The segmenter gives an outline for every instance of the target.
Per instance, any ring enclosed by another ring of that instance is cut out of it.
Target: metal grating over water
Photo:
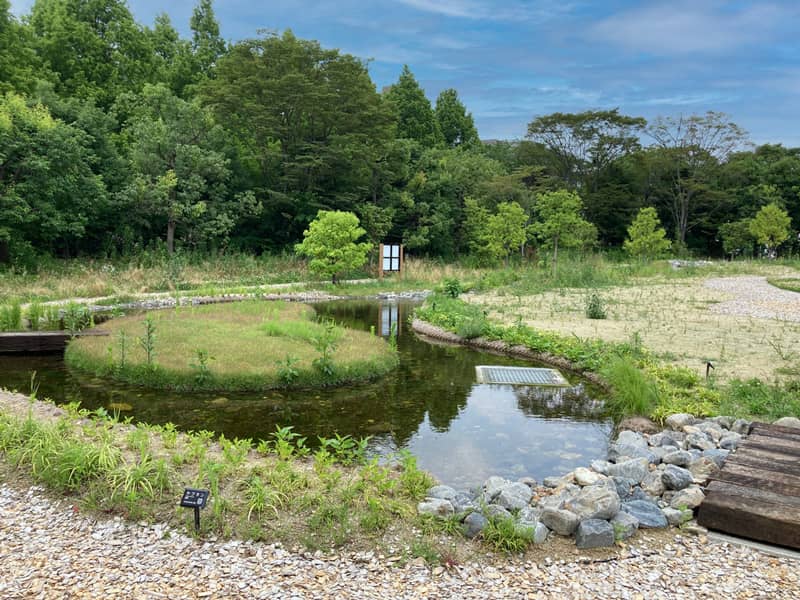
[[[476,366],[477,383],[494,384],[539,386],[556,386],[561,387],[570,385],[560,372],[554,369],[494,366]]]

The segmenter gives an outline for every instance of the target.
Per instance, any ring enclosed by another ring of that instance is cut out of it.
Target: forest
[[[432,103],[406,65],[393,85],[377,91],[366,60],[297,37],[288,29],[233,42],[223,40],[211,0],[199,0],[190,21],[191,39],[183,38],[165,13],[151,25],[138,24],[124,0],[37,0],[25,17],[11,15],[9,0],[0,0],[0,262],[5,268],[34,269],[41,258],[132,256],[144,251],[273,253],[292,248],[320,210],[354,212],[372,244],[387,239],[401,241],[413,255],[491,263],[559,248],[622,249],[637,214],[646,218],[638,225],[667,231],[672,253],[705,256],[747,256],[798,251],[795,231],[800,228],[800,148],[751,144],[746,133],[722,112],[666,116],[648,121],[610,108],[532,116],[517,140],[481,140],[471,114],[454,89],[443,90]]]

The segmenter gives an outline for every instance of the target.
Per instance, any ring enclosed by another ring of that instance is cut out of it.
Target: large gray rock
[[[582,520],[603,519],[611,519],[619,512],[620,506],[620,499],[615,490],[602,486],[589,486],[583,488],[575,497],[565,503],[565,508],[574,513]]]
[[[703,432],[693,433],[687,435],[686,439],[687,449],[697,449],[703,451],[712,449],[716,449],[716,443],[712,440]]]
[[[632,431],[623,430],[619,434],[615,442],[616,444],[625,445],[629,445],[639,447],[645,449],[648,447],[648,443],[642,434]]]
[[[640,528],[665,528],[668,524],[667,520],[659,506],[651,502],[644,500],[636,500],[623,503],[620,510],[634,517],[638,520]]]
[[[677,431],[682,430],[685,426],[694,424],[696,420],[694,416],[686,413],[677,413],[667,417],[665,423],[669,428]]]
[[[481,533],[488,523],[488,519],[479,512],[471,512],[465,519],[463,525],[463,532],[466,537],[472,539]]]
[[[637,483],[642,481],[649,471],[649,467],[650,461],[645,458],[636,458],[621,463],[610,465],[608,470],[610,476],[622,477],[636,481]]]
[[[651,435],[648,440],[650,446],[657,447],[679,447],[685,436],[679,432],[669,431],[663,431],[663,432]]]
[[[604,476],[597,472],[583,467],[580,467],[574,470],[574,478],[576,483],[581,486],[586,486],[593,485],[599,481]]]
[[[718,424],[712,421],[705,421],[697,425],[698,429],[704,433],[711,438],[714,442],[718,442],[723,435],[727,432]]]
[[[731,431],[744,435],[749,434],[751,423],[750,421],[743,419],[737,419],[731,427]]]
[[[507,519],[512,518],[511,513],[503,507],[495,504],[489,504],[484,508],[483,512],[485,516],[489,519],[496,519],[503,520]]]
[[[530,487],[524,483],[516,482],[503,487],[494,500],[495,503],[509,510],[518,510],[528,505],[532,497],[532,492]]]
[[[534,544],[538,545],[543,543],[546,541],[550,531],[542,522],[537,522],[535,530],[533,540]]]
[[[439,517],[447,517],[454,514],[454,509],[452,504],[447,500],[436,498],[428,498],[418,504],[418,510],[419,514],[427,515],[431,515]]]
[[[715,462],[718,467],[722,467],[730,452],[728,450],[722,449],[713,448],[708,450],[703,451],[702,456],[709,458]]]
[[[629,499],[635,486],[638,485],[635,480],[622,477],[614,477],[610,478],[614,485],[615,490],[620,499],[623,500]]]
[[[682,467],[686,467],[691,464],[693,457],[690,452],[683,450],[675,450],[662,457],[662,462],[668,465],[676,465]]]
[[[648,462],[653,463],[657,462],[657,458],[655,454],[649,450],[647,446],[643,447],[627,444],[616,443],[611,445],[609,449],[608,456],[609,461],[614,462],[618,462],[634,458],[645,458]]]
[[[428,490],[426,496],[429,498],[441,499],[451,501],[457,496],[458,492],[453,488],[449,486],[443,485],[438,485],[433,487]]]
[[[692,509],[696,508],[701,504],[705,497],[703,491],[697,486],[691,486],[674,494],[670,500],[670,507],[677,509]]]
[[[720,468],[715,461],[707,457],[702,457],[693,461],[690,465],[688,469],[692,474],[695,481],[703,482],[707,481],[710,476]]]
[[[482,487],[484,501],[488,503],[492,502],[497,495],[506,487],[512,483],[512,482],[504,478],[496,476],[490,476],[484,483]]]
[[[471,496],[463,491],[458,491],[454,497],[449,500],[453,506],[456,513],[458,514],[465,513],[472,510],[477,510],[478,506]]]
[[[612,464],[607,461],[595,460],[590,463],[590,465],[592,470],[603,475],[607,475],[610,464]]]
[[[608,521],[599,519],[588,519],[580,523],[576,531],[576,546],[580,549],[584,549],[613,546],[615,541],[614,528]]]
[[[542,511],[540,520],[546,527],[560,535],[567,536],[572,535],[580,523],[580,517],[568,510],[547,508]]]
[[[712,421],[720,425],[723,429],[730,430],[732,427],[734,422],[734,418],[730,416],[718,416],[710,419]]]
[[[643,480],[641,484],[641,488],[644,492],[653,497],[659,497],[665,492],[666,488],[662,479],[661,472],[655,471],[648,474]]]
[[[664,507],[662,510],[669,524],[673,526],[679,526],[693,519],[693,510],[683,510],[670,507]]]
[[[693,476],[689,470],[675,465],[669,464],[665,468],[661,475],[665,488],[669,490],[681,490],[691,485],[693,481]]]
[[[616,540],[622,540],[627,539],[634,535],[639,526],[639,521],[632,515],[621,510],[610,522],[613,528]]]
[[[796,428],[800,429],[800,419],[795,417],[787,416],[777,420],[772,424],[780,426],[792,428]]]
[[[719,440],[719,447],[726,450],[730,451],[735,450],[738,446],[742,439],[742,435],[732,432],[728,432]]]

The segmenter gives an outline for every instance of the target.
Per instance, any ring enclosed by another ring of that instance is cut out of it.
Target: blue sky
[[[433,101],[442,89],[454,87],[474,116],[482,138],[522,138],[528,124],[536,115],[619,107],[622,113],[647,117],[722,111],[747,130],[755,143],[771,142],[800,147],[800,3],[795,0],[647,0],[556,0],[491,2],[487,0],[336,0],[217,0],[215,8],[225,39],[234,40],[255,36],[258,29],[291,29],[300,37],[318,39],[322,44],[372,60],[369,69],[379,89],[394,82],[406,62]],[[177,28],[185,34],[195,0],[128,0],[138,21],[149,26],[157,13],[166,10]],[[11,0],[17,15],[27,12],[33,0]]]

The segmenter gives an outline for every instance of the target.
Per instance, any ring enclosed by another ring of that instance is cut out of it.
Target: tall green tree
[[[597,232],[595,227],[581,216],[583,205],[580,196],[575,192],[567,190],[560,190],[552,192],[546,192],[538,195],[536,201],[536,219],[531,229],[541,240],[544,247],[552,249],[553,253],[552,266],[554,274],[557,270],[558,252],[559,248],[566,248],[586,246],[591,245],[596,238]]]
[[[371,245],[367,242],[358,242],[367,233],[359,224],[358,218],[354,213],[339,211],[320,211],[303,234],[303,241],[295,246],[297,253],[310,257],[309,267],[312,272],[331,278],[332,283],[336,284],[338,275],[359,268],[365,264]]]
[[[775,203],[762,207],[749,224],[749,230],[758,243],[763,245],[768,256],[773,257],[778,246],[788,239],[790,232],[791,220],[787,212]]]
[[[486,244],[488,252],[494,257],[503,260],[506,265],[512,252],[521,251],[528,237],[528,226],[529,216],[517,202],[503,202],[498,205],[497,212],[489,217],[486,223],[483,238]]]
[[[671,243],[666,237],[666,232],[661,225],[656,209],[652,207],[647,207],[641,209],[628,229],[628,238],[624,243],[624,249],[633,257],[651,259],[659,256],[670,249]]]
[[[20,93],[27,93],[33,90],[36,79],[40,74],[40,65],[32,46],[32,38],[30,28],[18,22],[16,18],[10,13],[10,0],[0,0],[0,94],[12,91]]]
[[[442,134],[435,114],[430,102],[414,76],[406,64],[403,69],[397,83],[391,86],[384,95],[394,108],[397,116],[397,137],[415,140],[424,148],[431,148],[443,142]]]
[[[216,63],[226,52],[226,44],[220,35],[220,28],[214,12],[212,0],[200,0],[193,12],[190,22],[190,26],[192,33],[192,49],[200,72],[205,76],[211,76]]]
[[[472,146],[479,142],[478,133],[471,114],[467,112],[466,108],[459,98],[456,89],[446,89],[441,92],[437,98],[435,108],[435,116],[445,144],[449,147],[466,146]]]
[[[750,229],[751,219],[740,219],[742,220],[722,224],[719,229],[719,236],[721,239],[724,252],[729,255],[732,259],[739,255],[747,257],[751,257],[755,239]]]

